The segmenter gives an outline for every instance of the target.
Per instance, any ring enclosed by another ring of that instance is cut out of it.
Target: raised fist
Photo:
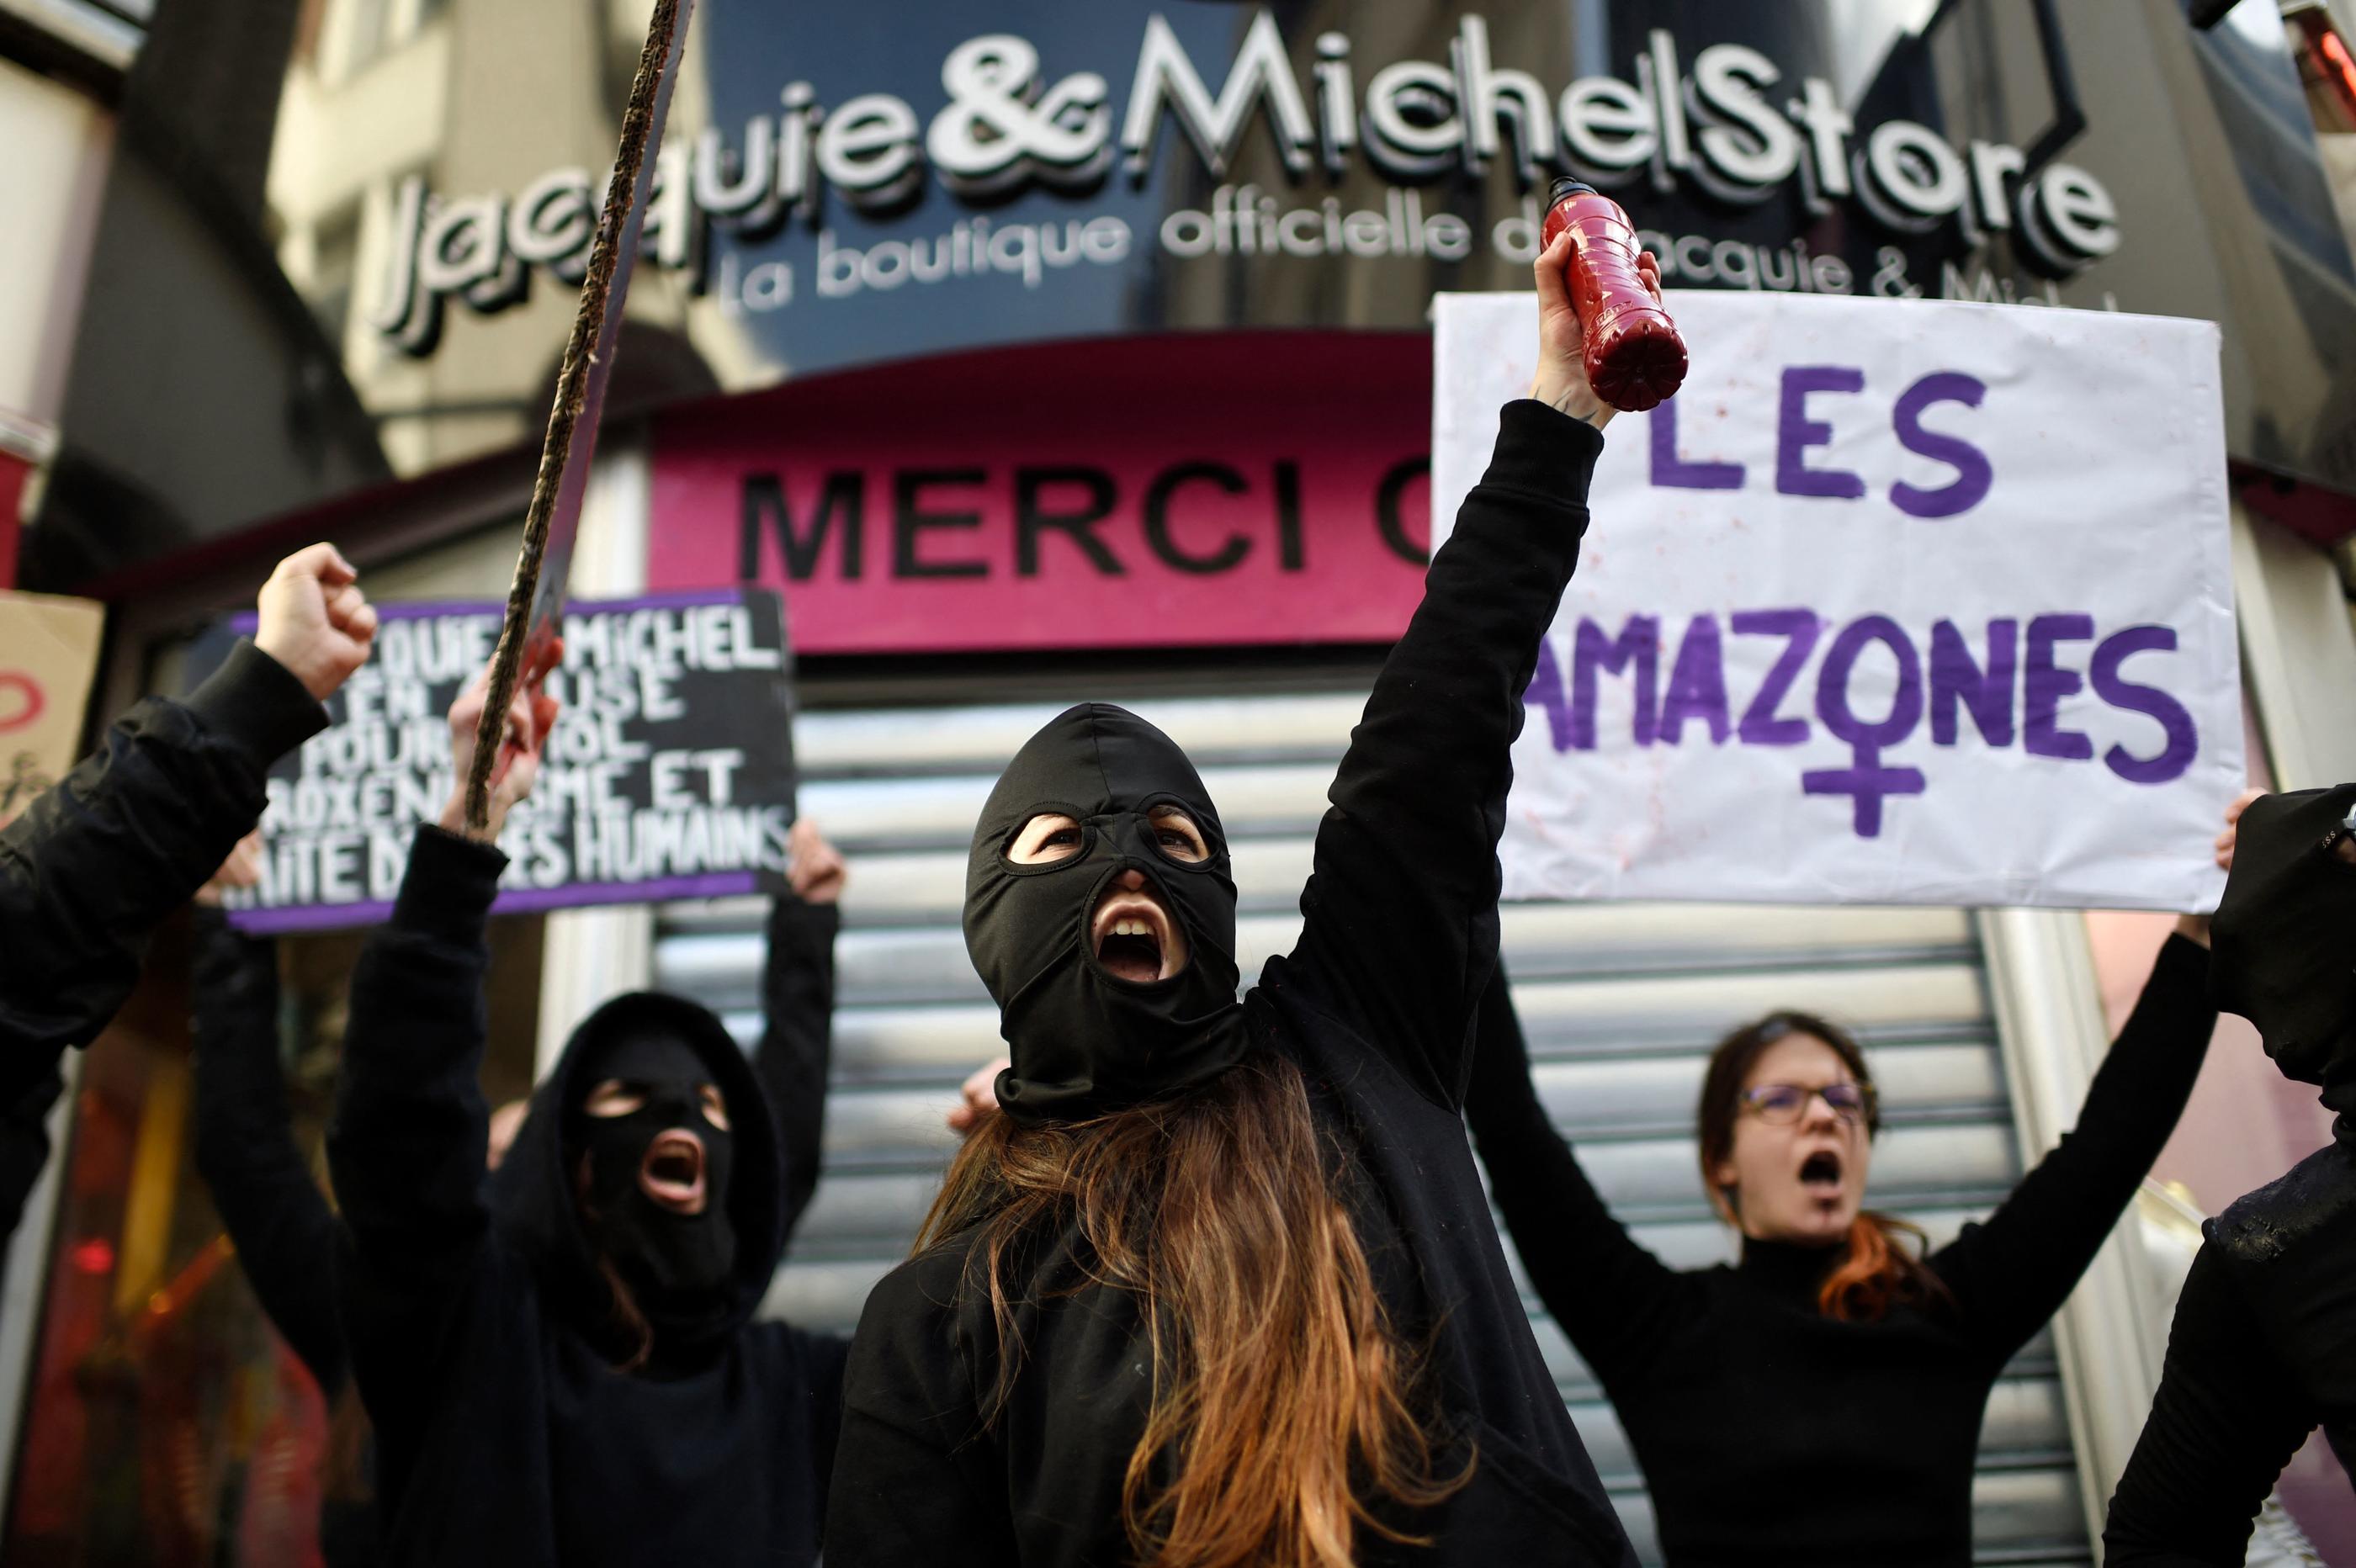
[[[2255,788],[2244,790],[2227,807],[2224,814],[2224,829],[2214,841],[2214,859],[2220,869],[2231,872],[2238,835],[2238,821],[2251,804],[2262,797],[2267,792]]]
[[[325,701],[366,660],[379,619],[357,585],[355,570],[330,543],[314,544],[282,560],[259,592],[255,645],[298,678],[314,698]]]
[[[2262,797],[2267,792],[2255,788],[2245,790],[2228,805],[2223,815],[2224,827],[2214,841],[2212,850],[2215,862],[2222,870],[2231,871],[2237,842],[2239,820],[2250,804]],[[2205,946],[2210,944],[2211,915],[2201,912],[2187,912],[2179,917],[2177,930]]]
[[[847,867],[842,856],[824,837],[813,821],[806,817],[797,819],[790,831],[788,880],[794,894],[812,904],[830,904],[839,901],[847,880]]]

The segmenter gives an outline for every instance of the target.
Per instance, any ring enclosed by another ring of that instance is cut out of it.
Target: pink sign
[[[1423,336],[1267,333],[1173,336],[1032,346],[823,377],[667,413],[656,424],[649,590],[707,588],[750,581],[782,591],[796,649],[817,654],[1390,641],[1400,632],[1420,592],[1428,526],[1430,340]]]

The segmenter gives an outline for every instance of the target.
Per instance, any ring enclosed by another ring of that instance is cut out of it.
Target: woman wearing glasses
[[[2114,1225],[2176,1123],[2202,1061],[2216,1016],[2207,995],[2207,919],[2187,915],[2159,955],[2139,1001],[2092,1085],[2076,1126],[1986,1221],[1933,1251],[1914,1227],[1863,1207],[1879,1109],[1864,1052],[1843,1029],[1803,1012],[1779,1012],[1733,1031],[1713,1051],[1697,1111],[1700,1171],[1714,1207],[1742,1236],[1739,1264],[1675,1272],[1635,1242],[1608,1211],[1541,1105],[1502,972],[1484,996],[1467,1112],[1498,1203],[1536,1290],[1600,1381],[1622,1422],[1650,1488],[1663,1551],[1673,1568],[1724,1563],[1965,1565],[1971,1561],[1971,1485],[1983,1409],[2001,1369],[2060,1306]],[[2218,859],[2231,861],[2232,812]]]

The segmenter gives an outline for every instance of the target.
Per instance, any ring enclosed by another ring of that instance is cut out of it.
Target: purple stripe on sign
[[[500,893],[491,907],[491,914],[534,913],[572,907],[622,903],[648,903],[743,895],[761,891],[760,872],[724,871],[633,883],[575,884],[552,889],[518,889]],[[393,909],[391,901],[374,901],[329,905],[231,911],[230,923],[242,933],[267,935],[362,926],[382,923]]]
[[[391,912],[391,901],[374,901],[351,903],[229,911],[230,925],[250,935],[273,935],[369,925],[381,923]]]
[[[573,884],[553,889],[526,889],[502,893],[493,905],[493,913],[534,912],[579,905],[626,902],[653,902],[739,895],[757,891],[760,873],[749,871],[723,871],[634,883]]]
[[[739,586],[715,589],[679,590],[650,593],[626,600],[602,601],[575,601],[568,605],[566,613],[627,612],[640,609],[676,608],[742,602],[746,591]]]

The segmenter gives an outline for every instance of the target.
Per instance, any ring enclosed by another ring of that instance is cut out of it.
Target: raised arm
[[[381,1425],[411,1389],[411,1373],[435,1363],[488,1236],[484,1193],[487,1113],[477,1082],[488,1017],[482,988],[489,959],[483,927],[507,859],[494,848],[433,826],[422,826],[392,913],[367,940],[353,973],[336,1115],[327,1143],[330,1168],[340,1208],[346,1265],[337,1285],[352,1355],[372,1414]]]
[[[2244,1302],[2215,1243],[2203,1243],[2178,1301],[2160,1384],[2150,1413],[2110,1505],[2104,1538],[2107,1563],[2142,1568],[2228,1568],[2243,1563],[2254,1520],[2276,1478],[2312,1429],[2315,1418],[2299,1399],[2292,1375],[2273,1352],[2266,1332]]]
[[[788,1240],[815,1189],[822,1160],[824,1111],[829,1083],[835,985],[834,942],[841,927],[839,900],[847,877],[841,858],[807,818],[797,822],[792,832],[791,891],[773,899],[767,923],[763,985],[764,1029],[753,1062],[776,1117],[783,1152],[783,1216]]]
[[[1690,1296],[1679,1276],[1633,1239],[1594,1189],[1536,1093],[1524,1037],[1503,965],[1499,965],[1481,1002],[1466,1111],[1492,1193],[1538,1296],[1590,1366],[1606,1382],[1640,1373],[1688,1308]]]
[[[1956,1299],[1968,1332],[1997,1357],[2009,1355],[2059,1308],[2111,1231],[2177,1124],[2205,1056],[2217,1017],[2208,995],[2208,952],[2203,944],[2180,932],[2169,938],[2131,1014],[2090,1086],[2075,1128],[2064,1136],[1984,1224],[1971,1226],[1928,1262]]]
[[[438,826],[420,826],[392,913],[368,939],[354,970],[336,1115],[328,1138],[329,1165],[341,1211],[337,1289],[346,1341],[370,1416],[396,1442],[412,1431],[441,1385],[438,1373],[453,1331],[480,1283],[491,1237],[485,1191],[488,1112],[477,1081],[487,1026],[486,921],[507,860],[494,842],[509,808],[530,791],[546,723],[533,724],[530,696],[519,692],[513,722],[526,747],[492,791],[488,826],[475,836],[464,827],[464,786],[485,684],[478,680],[450,711],[456,792]]]
[[[197,913],[193,981],[195,1162],[263,1310],[330,1400],[341,1387],[347,1371],[331,1280],[336,1221],[296,1143],[281,1067],[275,944],[236,932],[218,909],[200,908]]]
[[[60,1049],[86,1044],[114,1014],[136,980],[148,934],[201,886],[265,808],[264,776],[273,761],[326,725],[322,702],[364,660],[376,622],[348,562],[324,543],[283,560],[262,592],[255,642],[239,642],[222,666],[184,701],[149,698],[109,728],[100,748],[0,833],[0,1100],[14,1101],[50,1074]]]
[[[1587,519],[1586,491],[1611,411],[1589,389],[1580,357],[1582,341],[1563,274],[1566,240],[1537,259],[1540,365],[1529,399],[1505,406],[1492,464],[1462,505],[1453,533],[1430,563],[1424,597],[1385,665],[1340,767],[1316,840],[1311,879],[1302,895],[1303,933],[1280,977],[1305,987],[1436,1103],[1453,1110],[1462,1104],[1474,1011],[1496,954],[1499,870],[1495,855],[1511,774],[1508,749],[1523,725],[1522,696],[1575,562]]]
[[[0,1092],[16,1092],[48,1071],[60,1049],[87,1044],[116,1012],[136,981],[151,931],[197,891],[265,809],[265,773],[273,759],[325,726],[326,711],[296,678],[251,643],[240,642],[223,665],[184,701],[147,698],[111,726],[98,749],[0,833]]]

